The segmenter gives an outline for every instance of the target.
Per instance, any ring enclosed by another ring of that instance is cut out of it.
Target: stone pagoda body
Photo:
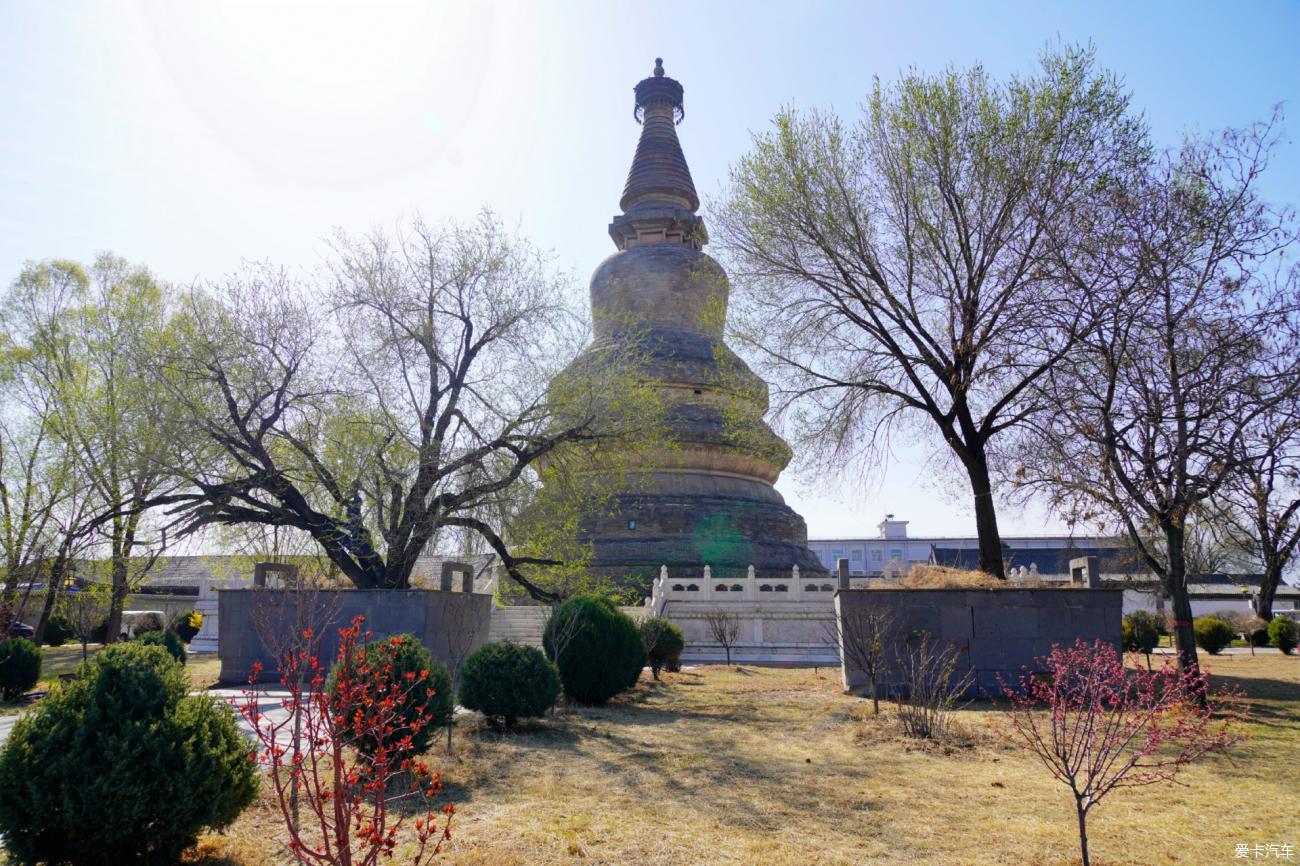
[[[594,568],[604,573],[635,578],[642,584],[667,568],[669,576],[700,576],[707,564],[715,577],[744,576],[751,565],[758,577],[790,578],[794,566],[809,574],[826,574],[808,546],[806,524],[772,486],[792,456],[789,447],[762,418],[768,406],[768,388],[723,341],[729,287],[724,269],[701,249],[708,242],[698,198],[675,128],[684,116],[682,84],[666,76],[659,59],[653,74],[635,86],[635,117],[643,127],[620,202],[621,212],[608,227],[617,250],[599,265],[590,281],[594,344],[575,364],[599,363],[602,348],[635,339],[647,358],[640,369],[663,397],[674,443],[641,466],[635,490],[619,495],[612,514],[589,521],[585,529],[594,545]]]

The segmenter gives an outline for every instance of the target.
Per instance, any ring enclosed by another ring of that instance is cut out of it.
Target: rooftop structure
[[[910,521],[897,518],[895,514],[887,514],[876,526],[877,535],[846,538],[814,539],[808,543],[824,567],[833,569],[838,558],[848,558],[852,575],[866,576],[906,573],[913,565],[932,563],[973,569],[978,559],[978,539],[973,536],[914,536],[907,533]],[[1065,563],[1077,556],[1101,554],[1115,555],[1129,546],[1121,539],[1107,536],[1047,535],[1002,535],[1008,568],[1025,567],[1036,561],[1041,572],[1049,560],[1053,563]]]

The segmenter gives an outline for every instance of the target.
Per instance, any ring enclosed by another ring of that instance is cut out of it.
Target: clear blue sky
[[[606,235],[636,140],[631,88],[662,55],[668,73],[685,84],[687,116],[679,131],[698,189],[706,199],[717,191],[728,166],[781,104],[828,106],[852,115],[876,74],[888,80],[909,66],[927,70],[982,61],[996,75],[1029,69],[1048,40],[1093,41],[1103,64],[1122,74],[1160,143],[1175,144],[1184,131],[1206,131],[1265,118],[1275,102],[1290,105],[1290,129],[1300,128],[1300,2],[1258,2],[984,3],[630,3],[390,3],[0,2],[0,279],[11,280],[25,260],[56,256],[86,259],[110,249],[177,281],[221,275],[249,258],[312,268],[331,226],[362,230],[420,211],[430,218],[463,217],[489,205],[554,254],[582,288],[592,268],[613,249]],[[866,534],[886,510],[910,519],[915,534],[974,533],[961,487],[934,482],[919,450],[905,450],[874,482],[806,483],[789,476],[778,485],[818,536]],[[1300,151],[1288,135],[1264,188],[1275,201],[1300,201]],[[1003,513],[1004,532],[1044,531],[1040,513]]]

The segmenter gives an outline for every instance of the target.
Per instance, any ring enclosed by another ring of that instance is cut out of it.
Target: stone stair
[[[541,647],[543,630],[550,612],[550,607],[534,606],[512,606],[506,607],[494,606],[490,619],[489,637],[491,641],[507,640],[519,644]]]

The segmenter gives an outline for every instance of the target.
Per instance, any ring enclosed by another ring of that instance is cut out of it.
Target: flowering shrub
[[[1207,753],[1222,750],[1237,739],[1225,723],[1214,722],[1205,675],[1181,673],[1168,658],[1158,670],[1126,670],[1123,659],[1110,643],[1077,641],[1071,648],[1054,647],[1047,657],[1036,660],[1041,673],[1023,675],[1014,687],[1003,682],[1004,693],[1012,701],[1011,726],[1057,780],[1069,786],[1074,796],[1083,864],[1089,866],[1086,821],[1089,811],[1112,790],[1174,781],[1179,769]]]
[[[198,610],[191,610],[176,615],[171,624],[170,631],[175,632],[185,643],[189,644],[202,628],[203,616]]]
[[[397,687],[387,687],[388,677],[375,675],[391,668],[399,645],[386,641],[371,643],[372,634],[361,630],[365,618],[359,616],[339,632],[338,665],[331,689],[327,690],[327,668],[306,650],[287,653],[280,666],[281,682],[288,692],[280,707],[263,708],[261,696],[250,686],[238,708],[254,730],[259,744],[255,757],[267,770],[289,838],[289,848],[299,863],[333,866],[371,866],[400,852],[411,866],[427,863],[450,837],[451,803],[441,807],[441,816],[426,805],[441,791],[440,777],[418,758],[413,737],[434,722],[434,692],[427,671],[408,672]],[[396,800],[420,799],[418,808],[393,809]],[[356,749],[357,742],[376,742],[374,750]],[[294,806],[301,801],[306,813],[300,821]],[[256,664],[249,683],[255,682],[262,669]],[[403,712],[406,706],[416,709],[412,717]],[[310,646],[312,635],[308,629],[303,635]]]

